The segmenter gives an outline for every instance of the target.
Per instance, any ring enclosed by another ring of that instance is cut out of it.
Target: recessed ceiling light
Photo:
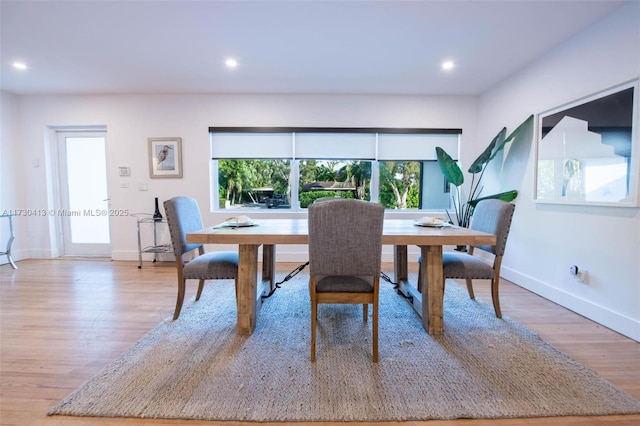
[[[442,69],[446,71],[451,70],[455,67],[454,61],[448,60],[442,63]]]
[[[27,69],[27,65],[25,63],[21,62],[15,62],[12,64],[15,69],[21,70],[25,70]]]
[[[233,69],[237,67],[238,63],[236,62],[238,61],[233,58],[229,58],[225,60],[225,64],[227,68]]]

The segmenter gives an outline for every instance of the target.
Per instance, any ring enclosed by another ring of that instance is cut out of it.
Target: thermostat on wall
[[[130,168],[127,166],[119,166],[118,168],[119,172],[119,176],[129,176],[130,174]]]

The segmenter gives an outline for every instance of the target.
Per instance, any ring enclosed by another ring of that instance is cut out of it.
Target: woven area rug
[[[371,362],[370,320],[367,328],[362,321],[360,305],[320,305],[317,362],[309,362],[310,328],[307,276],[303,273],[284,284],[262,307],[255,332],[250,336],[237,336],[235,332],[236,309],[232,281],[209,282],[199,302],[187,303],[178,321],[165,320],[103,371],[55,406],[49,413],[58,415],[252,421],[393,421],[464,418],[504,418],[575,415],[579,416],[640,413],[640,402],[541,340],[534,334],[509,319],[497,320],[490,305],[469,299],[465,289],[453,282],[447,282],[445,301],[445,335],[437,337],[428,336],[409,304],[383,280],[380,297],[380,362],[376,365]]]

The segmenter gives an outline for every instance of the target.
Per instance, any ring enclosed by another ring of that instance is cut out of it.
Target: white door
[[[109,203],[107,187],[106,158],[106,133],[102,132],[81,133],[77,132],[60,133],[58,135],[59,168],[60,174],[60,208],[57,214],[61,217],[63,254],[67,256],[111,256],[109,217]]]

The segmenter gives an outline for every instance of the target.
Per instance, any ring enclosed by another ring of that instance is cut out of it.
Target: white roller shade
[[[371,160],[375,159],[375,133],[295,133],[295,157],[301,159],[367,159]]]
[[[277,158],[293,158],[293,137],[292,133],[250,133],[246,132],[238,133],[210,133],[212,159],[236,159],[249,158],[254,159]]]
[[[458,160],[458,146],[459,134],[402,134],[382,133],[378,135],[378,160],[416,160],[420,161],[429,160],[436,160],[436,153],[435,148],[438,146],[442,148],[454,159]]]

